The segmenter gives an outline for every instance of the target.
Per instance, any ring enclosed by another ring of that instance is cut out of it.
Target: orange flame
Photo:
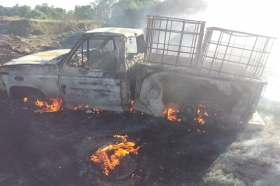
[[[202,111],[204,108],[205,110],[205,106],[200,104],[198,106],[197,115],[198,113],[198,118],[194,118],[195,121],[199,121],[197,122],[203,125],[204,123],[205,125],[205,121],[203,117],[204,116],[209,117],[209,115],[206,110]]]
[[[102,111],[96,108],[93,108],[93,113],[98,114]]]
[[[26,96],[24,99],[23,97],[23,101],[25,104],[28,100],[28,98]]]
[[[113,170],[115,167],[116,166],[120,164],[120,159],[125,156],[131,153],[137,154],[139,152],[137,152],[140,147],[135,147],[135,143],[133,142],[127,142],[127,135],[123,136],[119,135],[114,135],[115,138],[118,138],[122,139],[122,142],[116,142],[115,144],[111,144],[104,147],[98,149],[95,153],[95,154],[90,157],[90,161],[92,161],[101,165],[103,169],[103,173],[108,176],[109,174],[109,170]],[[111,151],[114,151],[114,153],[109,157],[107,153]]]
[[[175,109],[171,108],[165,108],[164,112],[163,110],[163,115],[166,115],[168,120],[171,121],[176,121],[180,122],[182,120],[179,118],[177,118],[176,113],[179,113],[179,111]]]
[[[77,107],[71,108],[70,109],[75,111],[81,109],[82,107],[82,105],[78,105]]]
[[[130,109],[130,113],[133,113],[134,111],[135,110],[131,107]],[[131,100],[131,106],[134,104],[134,100]]]
[[[50,104],[46,102],[41,101],[37,99],[35,103],[35,105],[39,106],[40,107],[44,107],[40,110],[38,111],[41,112],[58,112],[56,111],[60,110],[61,104],[62,106],[62,99],[58,98],[52,98],[48,99],[53,103]]]

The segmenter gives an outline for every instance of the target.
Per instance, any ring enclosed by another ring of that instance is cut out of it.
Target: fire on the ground
[[[90,161],[92,161],[95,163],[99,164],[103,168],[103,172],[107,177],[109,174],[110,170],[114,170],[116,166],[120,164],[120,162],[121,158],[131,153],[136,154],[137,154],[140,147],[136,147],[136,143],[129,141],[127,141],[127,135],[121,136],[123,135],[114,135],[115,138],[118,138],[122,140],[122,142],[117,142],[113,144],[110,144],[101,148],[100,148],[90,157]],[[113,153],[112,155],[108,155],[109,153]]]
[[[179,110],[173,109],[175,108],[165,108],[165,110],[163,112],[163,116],[164,116],[170,121],[174,121],[178,122],[182,121],[182,120],[179,115]],[[195,120],[193,121],[196,121],[201,124],[205,124],[204,116],[205,117],[209,117],[209,115],[207,111],[206,110],[206,106],[205,106],[201,104],[198,105],[197,113],[197,117],[193,119]]]
[[[43,101],[38,99],[37,98],[34,104],[42,109],[38,110],[35,111],[40,113],[47,112],[56,112],[60,110],[62,110],[62,99],[60,98],[48,98],[47,101]],[[75,111],[83,108],[88,108],[88,105],[87,105],[84,107],[83,104],[81,104],[76,107],[70,109]],[[102,111],[96,108],[93,108],[92,111],[92,113],[98,114]],[[28,100],[28,98],[26,96],[24,99],[23,97],[23,101],[25,104]]]
[[[37,99],[35,103],[35,105],[36,105],[42,108],[42,109],[37,112],[58,112],[56,111],[60,110],[62,103],[62,99],[58,98],[51,98],[49,99],[51,103],[49,103],[45,101],[41,101]]]

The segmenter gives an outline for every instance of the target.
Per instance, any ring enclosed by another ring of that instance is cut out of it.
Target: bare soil
[[[31,34],[27,37],[23,37],[15,36],[7,34],[0,34],[0,65],[13,59],[26,55],[37,52],[55,49],[64,48],[71,48],[84,31],[83,29],[80,30],[75,32],[73,31],[71,32],[52,35],[43,35],[39,36],[31,35]]]
[[[83,111],[64,110],[54,113],[35,113],[33,103],[24,103],[20,100],[9,100],[5,91],[0,89],[0,185],[7,186],[36,185],[45,186],[90,186],[94,185],[101,186],[133,186],[153,185],[164,186],[215,185],[245,185],[260,186],[265,185],[278,186],[280,182],[280,154],[279,131],[280,127],[279,118],[280,103],[263,97],[259,105],[258,110],[265,122],[265,126],[241,124],[232,125],[223,124],[214,118],[208,118],[204,125],[193,122],[173,122],[139,113],[117,113],[104,111],[99,114],[87,114]],[[138,155],[130,155],[136,161],[136,170],[126,178],[118,180],[113,180],[105,176],[96,169],[89,160],[89,156],[99,147],[112,142],[112,137],[116,134],[129,135],[129,140],[136,142],[137,146],[141,146]],[[0,59],[1,63],[13,58],[37,51],[53,48],[63,47],[65,43],[72,43],[67,39],[73,36],[60,35],[49,39],[37,38],[15,38],[11,36],[3,36],[0,45]],[[31,51],[23,51],[27,49]]]

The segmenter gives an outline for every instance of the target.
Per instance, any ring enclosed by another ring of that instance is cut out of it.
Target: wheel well
[[[10,98],[15,99],[20,98],[34,96],[32,97],[42,98],[40,99],[45,98],[47,97],[44,94],[44,93],[37,89],[35,88],[29,87],[13,86],[15,87],[11,87],[9,91]]]

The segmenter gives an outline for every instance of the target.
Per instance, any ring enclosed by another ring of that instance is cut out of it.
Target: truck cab
[[[68,56],[62,61],[59,72],[59,84],[62,97],[68,107],[76,107],[79,105],[83,105],[84,107],[95,108],[106,110],[120,111],[129,109],[131,99],[129,94],[130,90],[129,83],[126,76],[127,70],[135,64],[141,62],[144,58],[144,40],[143,31],[135,29],[115,28],[101,28],[86,32],[70,52]]]
[[[24,93],[27,88],[39,90],[43,94],[50,98],[62,98],[65,107],[70,108],[78,108],[82,109],[89,108],[99,108],[97,109],[116,111],[129,110],[131,98],[130,95],[130,85],[126,75],[128,69],[136,63],[143,61],[145,49],[143,31],[137,29],[115,28],[100,28],[94,30],[85,32],[79,40],[71,50],[56,50],[36,53],[16,59],[4,64],[1,68],[1,76],[10,98],[16,96],[19,92]]]

